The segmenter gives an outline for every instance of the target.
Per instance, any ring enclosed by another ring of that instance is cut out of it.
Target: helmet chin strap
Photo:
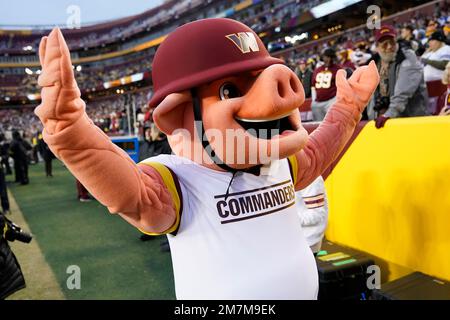
[[[225,170],[234,174],[240,171],[245,172],[251,173],[257,175],[261,174],[259,173],[261,165],[257,165],[247,169],[236,169],[231,167],[226,164],[220,159],[212,148],[208,139],[206,135],[202,119],[201,110],[201,102],[197,93],[197,89],[193,87],[190,91],[193,99],[194,115],[195,124],[197,133],[200,140],[205,151],[214,163],[221,168]]]

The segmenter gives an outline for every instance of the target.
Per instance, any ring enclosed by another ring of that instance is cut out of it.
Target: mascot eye
[[[234,84],[230,83],[225,83],[220,87],[219,94],[221,100],[223,100],[240,97],[242,95],[241,94],[238,89]]]

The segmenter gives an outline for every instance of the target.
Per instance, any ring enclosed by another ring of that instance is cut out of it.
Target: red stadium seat
[[[300,112],[310,112],[311,110],[311,106],[312,100],[311,98],[307,98],[302,105],[302,106],[299,107]]]
[[[302,122],[308,122],[313,121],[313,119],[311,107],[311,102],[312,102],[311,98],[309,98],[305,100],[305,102],[299,108]]]
[[[431,114],[438,114],[439,112],[442,108],[444,104],[445,96],[443,98],[441,97],[445,94],[447,90],[447,86],[443,84],[441,80],[434,80],[436,81],[432,81],[426,82],[429,99],[429,110]]]

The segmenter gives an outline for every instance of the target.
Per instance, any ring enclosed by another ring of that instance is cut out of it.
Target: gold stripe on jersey
[[[289,163],[290,168],[294,186],[297,184],[298,166],[298,164],[297,159],[295,155],[292,155],[287,158]]]
[[[154,236],[171,233],[177,230],[179,226],[181,215],[181,196],[177,188],[175,180],[171,172],[167,167],[160,163],[154,162],[141,162],[138,164],[144,164],[152,167],[159,173],[163,180],[164,184],[167,188],[172,198],[175,207],[176,215],[176,220],[173,226],[167,230],[163,232],[159,233],[153,233],[144,231],[138,228],[142,233],[149,235],[154,235]]]

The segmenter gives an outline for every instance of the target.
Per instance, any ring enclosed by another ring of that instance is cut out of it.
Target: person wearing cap
[[[295,68],[295,72],[299,79],[300,79],[304,89],[305,93],[305,98],[310,98],[311,96],[311,83],[312,73],[311,69],[307,66],[307,63],[305,59],[300,59],[299,62],[298,66]]]
[[[408,117],[427,115],[428,96],[423,74],[423,68],[416,56],[413,50],[406,47],[400,48],[396,40],[397,34],[395,28],[390,25],[384,25],[375,31],[376,50],[377,54],[374,58],[380,74],[380,82],[367,109],[367,112],[369,120],[375,119],[377,128],[382,128],[389,118]]]
[[[421,61],[425,66],[424,71],[425,82],[439,80],[442,78],[445,68],[447,64],[450,60],[450,46],[446,45],[446,37],[444,33],[440,30],[432,33],[428,41],[428,49],[422,56]]]

